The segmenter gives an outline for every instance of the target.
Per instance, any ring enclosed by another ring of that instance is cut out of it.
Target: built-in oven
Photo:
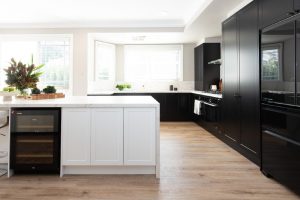
[[[262,119],[262,162],[261,169],[264,173],[273,177],[280,182],[281,182],[295,191],[295,192],[300,193],[300,110],[296,108],[292,107],[274,105],[262,104],[261,121]]]
[[[61,114],[60,108],[13,108],[11,111],[11,150],[10,159],[11,167],[16,173],[21,172],[36,172],[59,173],[60,167],[60,112]]]
[[[218,122],[220,119],[220,105],[221,99],[207,96],[197,95],[196,97],[195,95],[195,100],[201,101],[200,102],[200,107],[199,118],[207,122]]]

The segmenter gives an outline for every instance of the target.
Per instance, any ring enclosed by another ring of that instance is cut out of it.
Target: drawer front
[[[262,134],[262,169],[271,175],[277,180],[283,183],[291,188],[295,190],[300,191],[300,143],[295,142],[286,138],[279,136],[270,131],[265,130]]]
[[[263,129],[272,131],[281,136],[300,142],[300,115],[298,110],[296,109],[277,106],[262,106],[261,119],[262,117],[262,125]]]

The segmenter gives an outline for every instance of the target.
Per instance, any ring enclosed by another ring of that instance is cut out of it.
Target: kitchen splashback
[[[129,82],[114,82],[105,81],[101,82],[98,82],[92,85],[94,86],[89,88],[88,93],[98,92],[105,91],[112,91],[116,90],[115,86],[118,84],[122,84],[127,83],[131,84],[132,88],[126,91],[168,91],[170,87],[168,86],[172,85],[179,90],[194,90],[194,81],[167,81],[147,82],[133,82],[135,83]]]

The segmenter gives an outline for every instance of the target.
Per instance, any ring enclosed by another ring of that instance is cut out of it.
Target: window
[[[282,44],[273,44],[269,45],[266,45],[262,47],[262,80],[278,81],[281,80],[282,72],[281,74],[282,62]]]
[[[124,71],[125,75],[125,81],[155,81],[159,80],[164,81],[181,80],[182,56],[182,45],[126,45],[124,50],[125,52],[125,67]]]
[[[24,63],[30,63],[31,57],[33,55],[35,65],[36,64],[46,64],[42,69],[43,73],[38,84],[38,87],[42,88],[48,85],[52,85],[59,89],[67,90],[70,89],[70,83],[71,55],[71,36],[63,36],[59,35],[47,36],[42,36],[38,35],[32,36],[25,35],[27,36],[18,36],[4,37],[0,42],[0,69],[2,72],[4,68],[8,67],[11,58],[15,58],[16,61],[21,61]],[[5,73],[0,73],[1,82],[0,86],[4,86],[5,84],[4,80],[6,80]]]
[[[114,81],[115,79],[115,64],[116,62],[115,45],[112,44],[95,41],[95,50],[94,55],[95,53],[94,73],[94,80],[97,81],[107,81],[105,80]]]

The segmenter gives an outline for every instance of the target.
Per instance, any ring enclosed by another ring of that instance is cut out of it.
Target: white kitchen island
[[[61,166],[60,175],[69,174],[154,174],[159,178],[160,170],[160,136],[159,125],[160,117],[159,104],[156,100],[149,96],[108,96],[96,97],[79,96],[75,97],[68,97],[64,99],[40,100],[24,100],[16,99],[11,102],[0,102],[0,108],[42,108],[57,107],[61,108]],[[9,176],[11,172],[9,169]]]

